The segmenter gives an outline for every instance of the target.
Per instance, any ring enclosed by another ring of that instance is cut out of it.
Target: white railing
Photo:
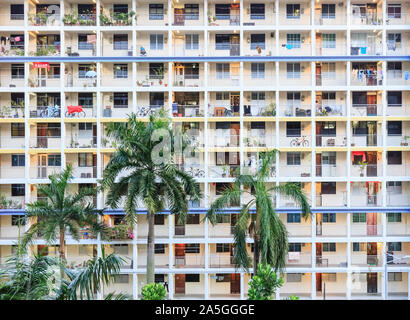
[[[351,201],[350,205],[353,207],[370,207],[381,206],[382,204],[382,197],[377,195],[357,194],[351,194]]]
[[[293,166],[287,165],[281,165],[279,168],[279,175],[282,177],[310,177],[311,175],[311,166],[307,165],[291,165]]]
[[[342,192],[342,196],[339,191],[337,194],[321,194],[323,195],[317,194],[316,197],[316,206],[319,207],[343,207],[347,206],[347,199],[346,192]]]
[[[209,264],[210,268],[230,268],[234,267],[235,263],[234,260],[234,256],[230,256],[229,254],[215,254],[211,253],[209,259]]]
[[[20,136],[14,137],[6,135],[1,135],[0,138],[0,149],[24,149],[25,147],[25,140],[24,136]]]
[[[316,75],[316,86],[342,86],[346,85],[346,79],[345,74],[339,74],[335,73],[329,74],[322,73],[321,75]]]
[[[297,267],[311,267],[312,262],[311,259],[311,255],[310,253],[298,252],[288,252],[286,266],[290,268]]]
[[[279,115],[283,117],[310,117],[311,115],[311,105],[280,105],[279,108]]]
[[[351,265],[354,266],[381,266],[383,262],[383,258],[382,255],[367,255],[366,252],[362,252],[364,253],[352,253],[351,256]]]
[[[410,85],[410,74],[408,74],[408,71],[399,73],[391,71],[387,71],[387,85]]]
[[[196,267],[200,267],[204,266],[204,258],[203,254],[187,254],[186,252],[185,256],[175,256],[175,268],[185,268]]]
[[[347,172],[347,168],[344,164],[344,166],[340,165],[327,165],[321,164],[323,165],[316,165],[316,177],[341,177],[346,176]]]
[[[336,252],[335,254],[328,254],[324,253],[321,255],[317,255],[316,258],[316,267],[347,267],[347,255],[341,255]]]
[[[61,147],[61,137],[59,136],[39,136],[35,137],[30,137],[29,142],[29,147],[32,148],[43,148],[60,149]]]
[[[347,234],[347,226],[346,224],[334,223],[322,223],[321,225],[317,224],[316,227],[316,236],[319,237],[337,237],[335,236],[345,237]]]
[[[351,112],[351,116],[355,117],[372,116],[378,116],[382,115],[382,105],[380,104],[352,104]]]
[[[372,134],[363,134],[361,135],[352,135],[351,138],[351,146],[354,147],[374,146],[382,146],[382,135]]]
[[[30,174],[30,179],[48,179],[49,176],[53,174],[59,173],[63,172],[60,166],[31,166],[29,170]]]
[[[214,166],[210,165],[212,166],[208,166],[208,174],[210,178],[232,178],[236,177],[239,173],[239,165],[226,165]]]
[[[346,147],[347,145],[347,137],[344,135],[339,135],[333,136],[316,134],[316,147]]]
[[[358,9],[357,11],[352,11],[351,14],[351,24],[354,25],[374,25],[372,26],[378,25],[382,25],[383,21],[382,17],[377,15],[376,13],[360,13]]]
[[[294,85],[305,86],[303,87],[310,86],[312,83],[312,79],[310,74],[299,74],[301,73],[293,74],[288,74],[284,73],[286,74],[280,74],[279,77],[279,86],[286,86],[286,87]]]
[[[282,44],[279,48],[279,53],[280,55],[293,56],[293,55],[300,56],[310,56],[311,54],[311,44],[309,43],[301,43],[297,44]]]
[[[404,12],[400,12],[400,13],[391,14],[387,13],[386,20],[386,24],[391,25],[397,25],[410,24],[410,14]]]
[[[203,15],[202,13],[194,14],[180,14],[174,13],[172,17],[172,25],[175,26],[203,26],[204,24],[203,19]]]

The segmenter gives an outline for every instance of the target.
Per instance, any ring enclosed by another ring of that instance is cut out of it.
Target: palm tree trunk
[[[253,239],[254,237],[254,247],[253,266],[253,275],[255,276],[257,273],[257,267],[258,269],[260,251],[259,244],[259,239],[258,235],[256,231],[256,226],[255,227],[254,234]],[[256,224],[256,222],[254,222],[255,226]]]
[[[59,254],[61,262],[65,262],[66,258],[65,257],[65,232],[64,228],[60,228],[59,245]]]
[[[155,265],[155,254],[154,250],[155,244],[154,221],[154,213],[148,213],[147,217],[148,219],[148,232],[147,247],[148,245],[147,252],[147,269],[146,274],[147,284],[152,283],[154,283]]]

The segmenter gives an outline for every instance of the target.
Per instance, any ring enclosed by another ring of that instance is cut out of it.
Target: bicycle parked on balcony
[[[84,111],[82,106],[69,106],[68,105],[67,110],[65,114],[65,117],[69,118],[70,117],[75,117],[75,116],[84,118],[86,115],[86,113]]]
[[[55,118],[56,117],[60,117],[60,108],[57,104],[56,106],[47,106],[42,112],[41,110],[40,116],[44,118],[49,117]]]
[[[300,136],[302,137],[297,137],[291,140],[290,142],[290,146],[293,147],[309,147],[309,139],[308,141],[307,136]]]

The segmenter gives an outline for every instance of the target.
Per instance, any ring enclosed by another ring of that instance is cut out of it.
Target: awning
[[[354,156],[361,156],[362,158],[363,163],[365,160],[366,162],[366,155],[364,151],[352,151],[352,160],[354,160]]]

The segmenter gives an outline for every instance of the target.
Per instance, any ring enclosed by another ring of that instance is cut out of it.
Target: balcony
[[[381,14],[379,16],[376,12],[374,13],[364,13],[359,9],[353,9],[351,13],[351,24],[355,26],[377,26],[382,24],[383,20]]]
[[[353,222],[351,226],[351,236],[355,237],[374,236],[382,236],[382,229],[383,229],[381,224],[371,224],[371,223],[370,217],[368,223],[364,222],[365,223],[359,222]]]
[[[203,26],[204,24],[203,17],[203,13],[199,11],[199,14],[178,13],[174,13],[172,16],[172,26]],[[173,9],[176,10],[176,9],[177,8]]]
[[[232,256],[228,253],[229,254],[215,253],[210,253],[209,258],[209,267],[212,268],[233,268],[235,267],[235,263],[234,256]]]
[[[290,56],[310,56],[311,54],[311,44],[309,43],[300,43],[296,44],[283,44],[283,45],[279,47],[279,55]]]
[[[239,173],[240,166],[238,165],[222,165],[212,166],[212,165],[208,167],[208,172],[209,178],[235,178]]]
[[[316,267],[320,268],[333,267],[339,267],[346,268],[347,266],[347,256],[346,254],[342,255],[337,252],[334,254],[326,254],[324,253],[321,255],[316,256]]]
[[[167,69],[154,69],[156,70],[158,74],[150,74],[150,71],[146,68],[138,68],[137,71],[136,82],[138,87],[149,88],[164,88],[168,87],[168,73]],[[102,80],[106,81],[106,85],[112,85],[112,79],[110,82],[107,78],[106,80],[102,79]],[[125,80],[127,79],[122,79]]]
[[[339,135],[333,136],[316,134],[316,147],[346,147],[347,145],[347,137],[344,135]]]
[[[376,164],[356,165],[352,164],[351,169],[351,176],[356,177],[377,177],[382,175],[382,165],[380,164]]]
[[[399,13],[387,13],[387,17],[386,22],[387,25],[409,25],[410,23],[410,13],[407,13],[401,12]]]
[[[71,12],[73,13],[69,13],[65,14],[62,20],[64,26],[79,26],[83,27],[90,26],[96,26],[96,14],[89,13],[87,14],[79,14],[75,12]]]
[[[28,14],[28,22],[29,26],[59,26],[61,25],[60,20],[61,20],[61,16],[57,13],[39,13],[35,14]]]
[[[296,25],[311,25],[310,5],[307,3],[301,3],[298,8],[294,7],[288,9],[286,3],[280,3],[279,14],[279,25],[287,25],[291,26]]]
[[[394,191],[387,191],[387,206],[394,207],[406,207],[410,205],[410,191],[406,191],[410,188],[408,187],[409,183],[405,182],[402,182],[403,187],[403,191],[399,193],[400,192]]]
[[[228,104],[215,104],[211,102],[210,106],[208,108],[208,116],[211,117],[223,117],[227,118],[237,116],[239,116],[239,106],[230,106],[228,102]]]
[[[241,44],[227,43],[218,43],[213,47],[209,46],[208,51],[209,56],[223,57],[236,56],[240,56],[240,54]]]
[[[35,50],[29,52],[29,56],[60,56],[61,52],[60,51],[60,45],[37,45],[33,47],[35,48]]]
[[[60,79],[60,75],[47,75],[43,76],[37,75],[31,75],[28,80],[28,83],[29,87],[36,88],[55,87],[53,88],[60,87],[61,82]]]
[[[410,113],[410,104],[389,104],[387,105],[386,116],[398,116],[409,115]]]
[[[2,225],[1,223],[0,228],[0,239],[3,240],[16,240],[20,237],[25,233],[25,226],[23,225],[19,227],[20,226],[8,225]]]
[[[295,86],[301,86],[305,87],[313,85],[312,84],[312,79],[310,74],[285,74],[281,73],[279,76],[280,80],[280,84],[279,85],[284,87]]]
[[[3,75],[5,76],[0,76],[0,87],[7,88],[23,88],[25,83],[24,76],[23,77],[19,76],[19,77],[9,75],[7,76]]]
[[[339,165],[323,164],[321,165],[316,165],[316,177],[345,177],[347,173],[346,171],[347,171],[346,165]]]
[[[24,56],[24,44],[20,45],[13,45],[7,44],[3,45],[4,44],[0,45],[0,57],[5,56]]]
[[[85,43],[79,42],[78,44],[74,44],[69,42],[67,43],[66,41],[64,53],[65,56],[76,57],[76,56],[87,57],[96,56],[96,48],[95,44],[89,43]]]
[[[130,11],[127,13],[117,13],[109,14],[103,13],[99,15],[100,25],[105,27],[112,26],[131,26],[133,21],[136,17],[135,18],[135,13],[134,11]]]
[[[24,179],[25,177],[25,168],[22,166],[13,166],[1,165],[0,168],[0,179]]]
[[[195,117],[203,117],[204,115],[204,106],[202,105],[177,105],[177,110],[173,110],[173,118],[182,117],[190,118]]]
[[[172,45],[173,51],[173,55],[176,57],[192,57],[203,56],[204,54],[204,44],[200,42],[196,45],[198,46],[192,45],[189,47],[185,45],[174,44]]]
[[[380,254],[375,255],[371,255],[367,254],[364,250],[364,252],[352,252],[351,255],[351,265],[354,267],[378,267],[382,266],[383,260],[383,256]]]
[[[289,136],[281,135],[279,138],[279,146],[282,147],[288,147],[297,148],[304,147],[306,148],[311,146],[311,136],[309,135],[303,135],[298,137],[296,136]]]
[[[351,140],[351,146],[354,147],[371,147],[382,146],[382,135],[374,134],[364,134],[362,135],[352,135]]]
[[[20,149],[24,150],[25,146],[25,140],[24,136],[22,137],[14,137],[5,135],[1,135],[0,138],[0,149]]]
[[[401,164],[397,164],[391,165],[387,164],[387,166],[386,171],[387,171],[389,176],[401,176],[405,177],[410,176],[410,163],[405,163]]]
[[[351,112],[351,116],[354,117],[360,117],[377,116],[381,116],[382,114],[382,105],[380,104],[357,104],[353,103],[352,105]]]
[[[175,256],[174,263],[174,267],[177,268],[203,268],[204,266],[204,255],[202,254],[186,254],[183,256]]]
[[[268,105],[256,103],[252,103],[250,104],[244,105],[244,116],[255,117],[274,117],[276,116],[276,112],[275,105],[272,103]]]
[[[203,224],[187,224],[185,225],[175,225],[174,228],[174,237],[199,238],[203,238],[204,236],[204,228]],[[176,220],[177,222],[177,217]]]
[[[381,206],[382,204],[382,196],[380,195],[369,195],[364,193],[360,194],[351,193],[351,206],[354,207],[370,207]]]
[[[276,140],[274,134],[273,136],[271,132],[266,133],[268,134],[253,135],[252,133],[244,133],[246,134],[243,139],[244,147],[271,147],[275,146]]]
[[[311,115],[311,105],[305,104],[307,105],[280,105],[279,108],[279,116],[284,117],[310,117]]]
[[[351,45],[350,48],[350,55],[355,56],[375,56],[382,55],[383,53],[383,49],[382,45],[369,45],[362,47],[360,47],[355,45]]]
[[[339,192],[336,194],[316,194],[316,207],[343,207],[347,206],[347,195],[345,191],[341,191],[343,192]]]
[[[61,171],[62,171],[60,166],[30,166],[29,172],[30,176],[30,179],[48,179],[49,176],[53,174],[61,173]]]
[[[398,135],[392,134],[388,134],[386,137],[386,145],[389,146],[397,146],[406,147],[410,144],[409,143],[410,136],[397,134]]]
[[[286,273],[284,276],[284,281],[283,285],[280,290],[280,299],[287,299],[291,296],[297,295],[301,299],[310,299],[312,290],[312,281],[310,273]],[[295,282],[295,278],[297,279]],[[292,281],[291,279],[292,276]]]
[[[29,114],[30,118],[60,118],[61,116],[61,111],[60,107],[56,105],[57,106],[31,106],[29,109]]]
[[[405,72],[399,72],[399,73],[389,70],[387,72],[387,85],[394,85],[401,86],[410,85],[410,79],[406,74]]]
[[[175,73],[173,81],[173,86],[176,87],[202,87],[204,83],[203,78],[203,77],[196,75],[176,75]]]
[[[378,74],[370,74],[363,73],[363,74],[356,76],[352,77],[351,80],[351,85],[354,86],[379,86],[383,85],[383,79],[382,75]]]
[[[286,165],[284,166],[280,166],[279,169],[279,175],[282,177],[310,177],[311,175],[311,166],[309,165]]]
[[[25,197],[23,196],[15,196],[1,195],[0,208],[1,209],[20,209],[25,207]],[[6,186],[10,189],[10,185],[4,185],[2,186]]]
[[[368,273],[352,273],[351,280],[351,294],[352,298],[357,299],[381,299],[381,294],[382,290],[377,284],[383,283],[382,274],[380,273],[370,272]]]
[[[310,268],[312,265],[311,257],[311,253],[305,252],[288,252],[288,254],[286,264],[286,268]]]
[[[3,10],[0,10],[0,26],[20,26],[20,27],[24,26],[24,14],[12,14],[8,11],[10,10],[4,10],[6,9],[4,5],[3,7]],[[3,13],[5,12],[9,12],[7,14]]]
[[[296,237],[311,237],[311,228],[310,224],[305,223],[304,219],[302,223],[286,223],[282,218],[282,221],[286,224],[286,228],[289,234],[289,237],[293,238]]]
[[[96,87],[97,85],[97,80],[95,77],[75,76],[68,74],[65,78],[65,86],[69,88],[85,88]]]
[[[331,73],[327,74],[323,73],[319,75],[316,75],[316,86],[345,86],[346,84],[346,78],[344,74]]]
[[[60,149],[61,147],[61,137],[59,136],[39,136],[35,137],[30,137],[29,146],[31,148],[41,148],[56,149]]]
[[[66,148],[76,149],[77,148],[96,148],[97,142],[96,144],[97,138],[96,136],[92,136],[90,135],[86,137],[82,136],[80,136],[76,133],[71,133],[70,138],[68,136],[70,133],[67,133]]]
[[[239,26],[240,24],[240,14],[232,13],[228,14],[222,14],[208,15],[208,25],[211,26]]]
[[[316,237],[346,237],[347,235],[347,228],[345,214],[343,217],[342,215],[338,213],[337,216],[337,220],[343,220],[343,224],[338,221],[337,223],[331,223],[321,222],[316,224]]]
[[[346,23],[346,13],[344,9],[341,9],[342,12],[330,13],[329,12],[323,13],[321,11],[321,7],[319,6],[320,11],[319,9],[318,11],[316,7],[314,19],[315,25],[325,26],[330,25],[345,25]],[[335,10],[339,11],[339,7]]]
[[[238,134],[227,134],[223,132],[218,132],[218,130],[214,131],[210,130],[209,135],[210,133],[210,139],[211,137],[209,145],[213,147],[239,147],[240,145],[240,135]]]

